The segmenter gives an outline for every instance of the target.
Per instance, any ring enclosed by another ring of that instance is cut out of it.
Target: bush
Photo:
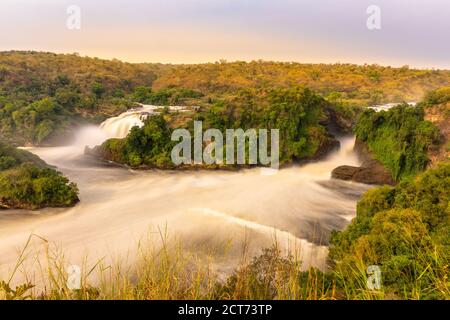
[[[368,110],[361,114],[355,128],[355,133],[357,138],[365,142],[373,152],[376,158],[382,162],[391,172],[394,179],[398,181],[403,178],[411,177],[424,169],[428,163],[427,151],[434,145],[438,143],[440,136],[439,129],[430,122],[424,120],[424,112],[422,107],[412,107],[406,104],[403,104],[386,111],[375,112],[374,110]]]
[[[137,102],[145,104],[159,105],[162,106],[175,105],[181,103],[184,99],[193,98],[200,98],[204,95],[197,91],[182,88],[178,88],[164,89],[157,91],[153,92],[151,88],[143,86],[139,86],[135,88],[133,95],[133,99]]]
[[[0,142],[0,208],[14,208],[35,209],[45,207],[62,207],[74,205],[78,200],[78,191],[77,187],[74,183],[70,183],[68,179],[53,169],[48,167],[40,158],[26,151],[17,149],[4,143]]]
[[[331,239],[330,258],[335,270],[342,275],[342,279],[349,282],[356,281],[355,267],[361,264],[364,271],[369,265],[379,265],[382,270],[384,285],[398,295],[409,294],[417,294],[416,298],[445,298],[449,291],[447,280],[450,260],[450,237],[448,232],[450,225],[450,163],[443,163],[436,168],[428,170],[413,180],[404,181],[395,187],[382,187],[367,192],[359,202],[357,208],[357,216],[344,231],[333,233]],[[448,287],[440,291],[441,286]]]
[[[424,100],[424,102],[428,105],[435,105],[450,102],[450,88],[448,85],[447,87],[443,87],[432,91],[428,93]]]
[[[123,139],[110,139],[106,141],[100,146],[96,148],[96,152],[101,156],[107,159],[134,167],[138,167],[143,164],[152,167],[159,167],[167,164],[170,159],[170,153],[175,143],[171,141],[171,130],[163,116],[159,115],[150,117],[146,119],[143,128],[133,127],[127,137]]]
[[[14,168],[4,171],[0,173],[0,207],[7,208],[14,208],[35,209],[45,207],[61,207],[70,206],[78,202],[78,190],[75,184],[69,182],[69,180],[54,170],[49,168],[41,169],[27,163]]]
[[[231,102],[219,101],[206,110],[197,113],[183,128],[188,129],[193,137],[193,120],[203,121],[203,131],[212,128],[219,129],[224,135],[226,129],[241,129],[246,130],[251,128],[280,129],[280,162],[284,163],[302,159],[314,157],[318,152],[321,146],[326,144],[334,138],[329,136],[325,127],[319,123],[325,115],[325,109],[330,107],[329,103],[311,90],[301,87],[295,87],[288,89],[274,89],[266,91],[262,100],[257,97],[252,91],[239,91],[239,98]],[[171,116],[163,113],[162,115],[149,117],[142,128],[134,127],[121,143],[113,140],[107,141],[97,150],[100,155],[108,159],[136,167],[142,164],[149,166],[166,168],[171,166],[170,153],[175,143],[171,141],[172,130],[163,116]],[[141,96],[149,94],[153,95],[149,89],[140,87],[135,94]],[[195,96],[194,92],[178,89],[178,93],[182,92],[184,96]],[[164,92],[176,92],[172,89]]]

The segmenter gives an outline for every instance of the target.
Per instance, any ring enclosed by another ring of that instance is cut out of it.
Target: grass
[[[250,299],[261,300],[270,299],[293,300],[323,300],[356,299],[360,300],[387,299],[418,299],[422,298],[420,281],[422,277],[432,277],[437,288],[450,300],[448,265],[439,265],[439,256],[435,255],[430,264],[429,253],[418,253],[418,260],[424,260],[429,265],[416,276],[417,285],[413,285],[411,290],[402,294],[389,292],[389,288],[383,287],[379,290],[368,290],[367,285],[366,267],[362,261],[353,261],[350,276],[347,267],[344,273],[337,267],[325,273],[313,268],[306,271],[300,271],[301,262],[297,254],[283,255],[275,242],[272,248],[264,249],[259,256],[250,258],[244,245],[241,260],[235,271],[224,280],[214,271],[213,260],[210,255],[199,255],[186,250],[179,241],[169,238],[166,231],[159,230],[160,241],[156,244],[145,240],[139,242],[134,253],[133,263],[129,263],[131,256],[120,257],[109,263],[104,259],[89,263],[86,257],[81,268],[81,289],[71,290],[68,286],[69,276],[67,272],[68,261],[62,250],[38,235],[31,235],[20,254],[16,264],[6,281],[0,283],[0,299],[89,300],[195,300],[200,299],[209,300]],[[32,245],[33,239],[39,240],[43,249],[39,255]],[[21,281],[18,287],[12,284]],[[226,249],[222,258],[226,259]],[[28,265],[34,266],[33,271]]]

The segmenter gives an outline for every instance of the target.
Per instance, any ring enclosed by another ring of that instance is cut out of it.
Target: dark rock
[[[362,163],[360,167],[348,166],[342,166],[335,168],[332,172],[332,178],[337,179],[350,181],[367,184],[382,185],[396,185],[389,170],[385,168],[383,164],[374,158],[371,152],[363,142],[357,139],[355,145],[355,151]]]
[[[335,168],[332,172],[332,178],[336,179],[345,180],[352,180],[354,176],[361,168],[359,167],[345,165]]]
[[[326,127],[328,132],[333,135],[339,135],[351,133],[354,125],[354,120],[343,117],[341,113],[340,115],[333,107],[329,107],[325,109],[325,117],[320,122],[320,124]]]
[[[330,135],[325,138],[321,143],[318,148],[316,153],[313,158],[313,160],[319,160],[324,158],[329,154],[334,151],[339,150],[340,146],[340,143],[335,137]]]
[[[360,171],[356,172],[353,177],[353,181],[369,184],[374,184],[381,185],[385,184],[390,185],[395,185],[395,183],[390,172],[377,160],[368,161],[364,162],[362,166]]]

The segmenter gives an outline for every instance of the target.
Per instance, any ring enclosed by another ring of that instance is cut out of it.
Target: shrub
[[[35,209],[43,207],[62,207],[74,205],[78,200],[78,190],[76,185],[72,183],[65,177],[53,169],[48,167],[40,158],[26,151],[15,148],[4,143],[0,142],[0,208],[18,208]]]
[[[422,106],[412,107],[406,104],[403,104],[386,111],[375,112],[374,110],[368,110],[362,113],[355,127],[355,133],[357,138],[365,142],[374,153],[375,157],[383,163],[391,172],[394,179],[398,181],[403,178],[411,177],[424,169],[428,163],[427,151],[434,145],[438,143],[440,136],[439,129],[430,122],[424,120],[424,114]]]
[[[414,179],[404,181],[395,187],[382,187],[367,192],[359,202],[357,208],[357,216],[345,230],[340,232],[333,232],[331,239],[330,258],[335,270],[348,282],[356,282],[360,275],[355,273],[355,267],[359,265],[364,271],[367,266],[375,264],[381,266],[385,287],[399,295],[408,294],[418,296],[407,296],[417,298],[445,298],[449,291],[447,280],[450,260],[450,237],[448,232],[450,224],[450,163],[442,163],[436,168],[428,170]],[[443,285],[448,287],[441,291]]]

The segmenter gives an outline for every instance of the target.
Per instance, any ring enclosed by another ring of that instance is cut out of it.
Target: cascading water
[[[143,105],[142,108],[129,110],[116,117],[113,117],[106,120],[99,127],[107,134],[109,138],[123,138],[127,135],[131,128],[135,126],[142,127],[147,116],[155,114],[160,107],[151,105]]]
[[[187,248],[201,252],[205,247],[212,248],[230,240],[233,244],[228,258],[217,262],[219,271],[225,272],[233,268],[239,260],[242,243],[248,241],[250,254],[258,254],[262,248],[271,246],[275,238],[284,250],[299,248],[305,269],[311,266],[325,268],[326,246],[330,230],[342,229],[354,215],[357,197],[368,187],[361,185],[330,179],[330,171],[340,165],[359,165],[358,161],[353,152],[354,137],[341,138],[341,149],[322,161],[280,170],[277,174],[269,176],[261,175],[259,170],[244,170],[237,172],[205,171],[179,172],[154,171],[138,172],[94,162],[82,154],[85,145],[93,146],[110,137],[123,137],[133,125],[141,125],[143,118],[156,110],[153,106],[127,112],[117,117],[106,120],[99,128],[89,127],[81,130],[74,145],[60,148],[35,148],[30,150],[61,171],[79,185],[81,202],[76,207],[65,209],[46,209],[35,212],[13,211],[0,215],[0,270],[11,270],[17,260],[19,248],[23,247],[31,232],[62,246],[71,264],[81,264],[87,255],[88,261],[128,254],[136,248],[138,239],[148,233],[150,227],[167,228],[169,234],[175,235]]]
[[[141,105],[141,108],[132,109],[119,115],[120,116],[110,118],[106,120],[100,125],[100,129],[102,129],[109,138],[123,138],[127,135],[131,128],[135,126],[142,127],[145,119],[149,116],[153,115],[158,114],[160,110],[165,107],[151,105]],[[169,111],[174,111],[183,112],[187,110],[187,107],[179,106],[169,106]]]

